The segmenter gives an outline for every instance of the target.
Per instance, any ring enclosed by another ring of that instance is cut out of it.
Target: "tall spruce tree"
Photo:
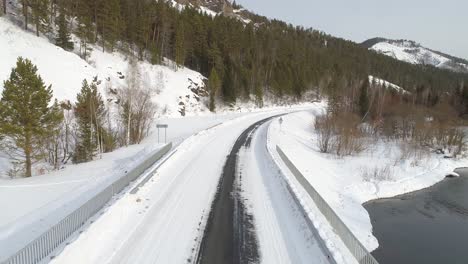
[[[212,68],[211,74],[210,74],[208,83],[208,87],[210,92],[210,96],[209,107],[210,111],[214,112],[215,110],[215,101],[217,94],[220,89],[221,84],[221,80],[220,80],[217,72],[215,68]]]
[[[30,0],[29,3],[31,8],[32,14],[36,28],[36,35],[39,36],[40,32],[42,32],[44,28],[48,26],[49,20],[49,16],[50,12],[49,7],[50,5],[49,0],[36,0],[32,1]]]
[[[15,68],[13,68],[9,79],[4,82],[4,88],[0,102],[0,138],[4,137],[8,142],[12,144],[12,148],[22,150],[24,157],[15,157],[13,158],[24,160],[26,177],[32,176],[32,165],[36,159],[41,157],[41,149],[44,139],[56,130],[63,117],[57,103],[49,107],[52,97],[52,91],[51,86],[46,86],[41,78],[37,73],[37,68],[30,60],[19,57]]]
[[[174,47],[175,61],[178,67],[179,66],[183,66],[185,61],[185,34],[184,23],[180,21],[176,30],[175,41]]]
[[[97,89],[96,82],[91,82],[90,84],[84,79],[80,93],[77,96],[77,101],[74,108],[74,112],[76,117],[79,128],[77,142],[73,159],[74,163],[80,163],[89,161],[93,159],[98,151],[102,150],[102,141],[101,137],[103,133],[102,121],[105,116],[105,107],[101,96]]]
[[[301,97],[308,89],[317,88],[325,94],[333,94],[327,86],[331,77],[343,79],[343,83],[349,84],[360,80],[360,76],[372,74],[408,89],[424,85],[429,88],[429,93],[424,92],[416,103],[433,105],[437,97],[432,91],[442,94],[452,87],[468,82],[468,75],[431,68],[407,64],[368,51],[358,44],[329,36],[320,31],[293,26],[277,20],[269,20],[252,14],[249,18],[253,22],[246,24],[229,16],[217,16],[213,18],[190,7],[179,10],[166,1],[102,0],[19,0],[23,5],[24,22],[26,26],[30,15],[33,22],[42,21],[36,24],[36,29],[48,24],[43,10],[52,18],[54,11],[63,7],[70,16],[76,17],[75,33],[81,40],[80,50],[83,58],[89,57],[89,43],[96,43],[99,39],[105,49],[113,49],[118,42],[120,48],[132,55],[137,53],[140,60],[150,58],[152,63],[161,63],[166,58],[176,62],[178,67],[185,66],[198,71],[203,75],[209,76],[211,69],[215,67],[222,83],[222,98],[227,102],[232,102],[242,97],[251,99],[253,94],[260,103],[261,92],[282,96],[290,96]],[[348,91],[350,86],[344,85],[334,93],[339,97]],[[338,64],[340,72],[335,72]],[[226,2],[226,7],[232,5]]]
[[[21,0],[22,10],[23,15],[24,19],[24,29],[26,30],[28,29],[29,11],[29,0]]]
[[[89,43],[95,43],[94,32],[94,24],[92,21],[92,9],[91,4],[87,1],[78,1],[76,4],[77,24],[76,28],[75,33],[80,40],[80,53],[82,58],[86,60],[90,56],[91,50]]]
[[[72,41],[68,27],[68,22],[67,22],[64,9],[61,9],[60,12],[57,24],[58,24],[58,35],[56,39],[56,45],[66,50],[73,50],[74,46]]]
[[[366,78],[363,83],[360,90],[359,103],[359,112],[362,118],[365,118],[369,110],[369,102],[368,93],[369,83],[369,79]]]
[[[7,12],[7,0],[2,0],[3,14],[6,14]]]
[[[98,8],[99,12],[97,17],[98,21],[98,31],[99,29],[101,34],[102,40],[102,46],[104,51],[108,46],[110,52],[114,50],[115,43],[119,40],[120,26],[120,12],[121,12],[119,0],[106,0],[104,1],[100,1]]]

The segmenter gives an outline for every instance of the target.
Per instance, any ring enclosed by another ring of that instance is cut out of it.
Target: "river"
[[[462,176],[457,178],[448,178],[426,189],[390,198],[371,201],[364,205],[370,215],[374,234],[377,238],[380,246],[372,253],[381,264],[468,264],[468,169],[461,169],[456,171]]]

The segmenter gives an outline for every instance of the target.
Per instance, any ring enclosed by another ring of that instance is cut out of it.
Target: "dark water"
[[[461,178],[448,178],[430,188],[388,199],[376,200],[364,205],[371,217],[373,231],[379,242],[379,248],[372,253],[381,264],[468,264],[468,169],[456,171],[461,174]]]

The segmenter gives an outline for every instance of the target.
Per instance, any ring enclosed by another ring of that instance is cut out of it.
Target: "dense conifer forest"
[[[75,104],[69,101],[57,102],[50,108],[52,93],[37,73],[37,68],[26,58],[20,58],[4,86],[0,117],[0,137],[18,137],[17,141],[3,140],[3,149],[24,149],[26,154],[26,175],[31,176],[31,160],[36,157],[32,150],[40,150],[37,160],[45,158],[56,169],[70,160],[76,163],[92,161],[98,153],[110,152],[117,147],[140,143],[150,130],[156,107],[151,98],[150,84],[143,84],[139,78],[137,60],[172,66],[176,71],[184,66],[199,72],[206,77],[207,106],[214,112],[218,102],[229,104],[239,101],[253,101],[261,108],[266,97],[285,101],[317,99],[328,98],[327,114],[317,120],[314,128],[321,133],[319,148],[324,152],[335,152],[339,155],[349,155],[364,149],[361,140],[371,136],[410,141],[416,146],[457,149],[453,153],[461,153],[465,146],[465,136],[459,130],[468,115],[468,75],[428,66],[405,63],[369,50],[365,46],[328,35],[323,32],[292,25],[276,20],[271,20],[243,10],[243,18],[233,11],[241,7],[235,4],[225,7],[215,16],[203,12],[195,5],[180,5],[161,0],[20,0],[14,9],[16,20],[27,30],[33,29],[38,36],[43,35],[63,49],[73,51],[87,61],[94,48],[109,52],[117,51],[128,56],[130,66],[125,87],[108,91],[116,97],[117,120],[112,120],[97,87],[101,81],[96,77],[92,80],[84,80]],[[27,100],[15,95],[22,86],[25,90],[25,97],[39,89],[44,95],[41,101],[27,105],[10,103]],[[14,112],[29,113],[38,103],[43,109],[41,123],[22,122],[29,116],[19,118]],[[33,139],[31,131],[22,128],[47,126],[49,130],[38,133],[40,140]],[[34,87],[23,84],[29,80],[36,80]],[[14,121],[18,122],[17,127],[8,126]]]
[[[446,92],[454,92],[467,82],[468,76],[463,74],[426,66],[411,65],[373,52],[358,44],[328,35],[323,32],[292,25],[276,20],[272,20],[249,13],[250,24],[229,15],[229,11],[214,17],[204,13],[188,4],[185,8],[174,7],[172,2],[139,0],[22,0],[24,23],[34,24],[37,32],[49,33],[55,36],[57,44],[66,49],[71,49],[69,38],[72,31],[81,39],[80,47],[81,55],[86,58],[89,53],[89,44],[95,44],[107,51],[117,50],[134,54],[141,60],[148,60],[155,64],[162,63],[164,57],[176,62],[179,67],[185,66],[197,71],[208,77],[215,71],[221,87],[217,93],[225,102],[232,102],[238,99],[248,99],[254,97],[260,105],[265,92],[280,97],[285,95],[300,98],[305,91],[317,89],[327,94],[331,90],[340,90],[352,86],[357,86],[369,75],[377,76],[402,87],[409,91],[425,91],[435,98]],[[229,10],[241,7],[235,4]]]

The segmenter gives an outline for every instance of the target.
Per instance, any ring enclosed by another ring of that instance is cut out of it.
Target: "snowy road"
[[[112,205],[85,230],[51,262],[58,263],[193,263],[199,247],[206,223],[226,158],[240,134],[254,123],[282,112],[273,112],[249,115],[229,121],[217,127],[200,133],[186,140],[178,147],[178,151],[164,164],[160,167],[155,176],[135,194],[126,194]],[[251,147],[241,150],[240,160],[243,165],[238,167],[243,173],[241,185],[242,195],[246,199],[247,211],[254,212],[253,216],[261,263],[327,263],[312,234],[306,227],[301,215],[284,187],[279,175],[267,155],[266,142],[266,125],[263,125],[253,137]]]
[[[202,240],[197,262],[200,263],[241,263],[256,262],[259,258],[257,241],[255,231],[253,227],[253,215],[248,213],[245,207],[245,203],[241,196],[240,179],[238,172],[238,154],[241,148],[251,142],[252,135],[259,126],[272,118],[272,117],[259,121],[252,125],[241,134],[235,143],[225,163],[222,174],[219,181],[218,190],[214,199]]]
[[[253,214],[256,233],[258,241],[261,263],[329,263],[328,257],[323,254],[313,232],[309,229],[304,216],[289,192],[278,168],[270,156],[267,147],[269,121],[258,128],[251,136],[251,142],[247,141],[239,155],[238,168],[239,184],[248,212]]]

